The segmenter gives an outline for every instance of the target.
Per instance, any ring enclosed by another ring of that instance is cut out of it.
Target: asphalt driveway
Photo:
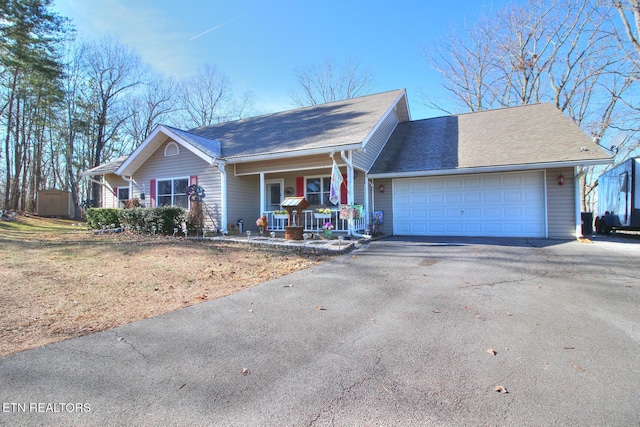
[[[457,239],[390,239],[374,242],[325,264],[219,299],[112,330],[0,358],[0,425],[297,425],[502,425],[623,426],[640,425],[640,244],[636,241],[598,241],[592,244],[543,240]]]

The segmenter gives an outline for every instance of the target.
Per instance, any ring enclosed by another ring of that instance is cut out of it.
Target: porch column
[[[353,165],[351,160],[352,156],[352,151],[348,151],[348,159],[345,155],[345,151],[341,151],[341,156],[345,163],[347,167],[347,187],[348,191],[347,198],[347,204],[354,205],[354,170]]]
[[[227,175],[225,167],[225,163],[222,161],[216,161],[216,165],[221,173],[221,180],[220,184],[221,188],[221,214],[221,230],[223,231],[227,230]]]
[[[259,216],[261,217],[265,211],[266,210],[265,189],[265,177],[264,172],[260,172],[260,209]]]
[[[580,176],[581,174],[578,166],[574,166],[574,194],[576,233],[576,238],[582,237],[582,228],[581,209],[582,211],[581,202],[581,195]],[[546,237],[548,237],[548,225],[547,228],[547,233]]]

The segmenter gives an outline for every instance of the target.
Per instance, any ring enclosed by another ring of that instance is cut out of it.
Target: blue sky
[[[162,72],[180,77],[204,63],[214,64],[231,78],[236,95],[248,90],[255,92],[257,109],[263,114],[292,108],[290,91],[295,88],[294,69],[330,58],[341,63],[348,57],[357,58],[363,67],[372,70],[375,80],[374,93],[406,87],[413,119],[437,116],[443,113],[423,107],[421,93],[441,94],[439,75],[430,70],[421,53],[451,28],[460,28],[485,11],[495,10],[507,4],[509,0],[407,1],[352,1],[236,0],[232,1],[172,0],[55,0],[54,10],[72,19],[80,37],[87,39],[98,38],[107,34],[113,35],[139,52],[147,63]]]

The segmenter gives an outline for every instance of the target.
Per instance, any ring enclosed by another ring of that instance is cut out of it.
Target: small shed
[[[70,192],[56,189],[48,189],[46,190],[41,190],[37,192],[36,207],[37,215],[44,217],[74,217],[74,209]]]

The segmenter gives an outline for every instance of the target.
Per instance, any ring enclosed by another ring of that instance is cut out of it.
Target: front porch
[[[321,216],[315,213],[313,209],[302,210],[302,218],[299,220],[294,212],[293,219],[294,224],[302,226],[305,232],[319,233],[323,231],[323,226],[328,222],[332,223],[334,232],[341,232],[348,233],[349,229],[349,220],[340,219],[340,213],[339,209],[332,209],[330,214],[326,214]],[[275,215],[273,211],[267,211],[263,214],[267,216],[269,231],[284,231],[286,226],[288,226],[288,215]],[[368,214],[365,209],[360,219],[352,220],[352,231],[359,233],[364,232],[367,226],[366,221]]]

